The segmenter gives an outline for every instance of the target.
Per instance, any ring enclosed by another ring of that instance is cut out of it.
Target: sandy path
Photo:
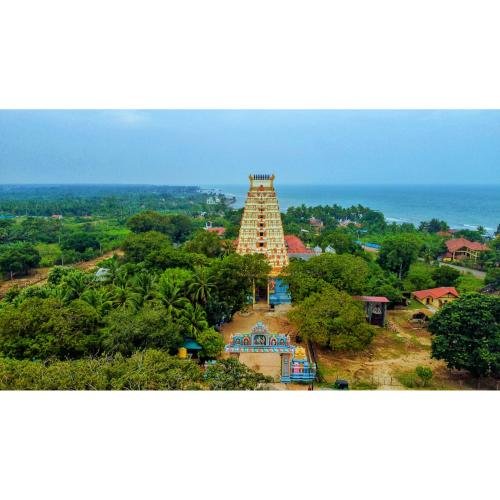
[[[0,281],[0,299],[4,297],[8,290],[16,286],[22,288],[33,285],[38,284],[42,285],[46,283],[48,275],[53,267],[47,267],[45,268],[35,268],[29,275],[11,280]],[[117,255],[124,255],[121,250],[117,249],[106,253],[96,258],[89,261],[85,261],[70,265],[69,267],[77,268],[85,271],[93,268],[100,262],[109,258],[116,254]]]

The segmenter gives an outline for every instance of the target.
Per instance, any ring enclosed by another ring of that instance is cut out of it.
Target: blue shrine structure
[[[284,304],[291,304],[291,296],[287,285],[279,278],[270,278],[268,286],[269,293],[269,297],[268,301],[270,306],[276,306]]]
[[[260,353],[272,356],[280,356],[280,381],[284,383],[295,382],[312,383],[316,376],[316,365],[308,360],[304,348],[295,346],[290,343],[290,336],[286,334],[274,333],[270,333],[263,322],[258,322],[252,329],[251,333],[239,333],[231,336],[230,343],[225,346],[225,351],[234,357],[239,358],[245,363],[244,354]]]

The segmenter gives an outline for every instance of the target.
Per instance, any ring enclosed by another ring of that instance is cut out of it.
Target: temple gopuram
[[[239,333],[231,336],[230,343],[225,346],[225,351],[252,369],[273,377],[283,383],[295,382],[310,383],[316,378],[316,365],[308,361],[304,348],[291,345],[289,334],[270,333],[262,322],[258,322],[252,329],[250,333]]]
[[[287,286],[277,277],[283,268],[287,266],[289,262],[280,212],[274,185],[275,176],[267,174],[255,174],[249,176],[250,188],[248,192],[241,223],[237,248],[237,253],[242,254],[257,253],[265,256],[272,268],[267,286],[254,286],[253,303],[260,302],[266,302],[271,308],[283,304],[290,304],[290,297]]]

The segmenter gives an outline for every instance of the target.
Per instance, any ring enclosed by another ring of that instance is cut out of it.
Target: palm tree
[[[121,286],[115,285],[111,290],[113,303],[116,307],[121,308],[129,308],[134,310],[138,308],[138,304],[141,300],[140,295],[127,286]]]
[[[190,303],[188,299],[183,295],[180,287],[171,280],[164,276],[160,280],[158,291],[158,299],[165,307],[170,317],[175,318],[179,317],[181,313]]]
[[[197,303],[194,307],[191,303],[187,303],[189,304],[182,310],[181,314],[181,318],[186,330],[186,333],[191,337],[196,338],[198,334],[205,330],[209,327],[206,317],[206,314],[202,307]]]
[[[95,309],[101,319],[109,312],[113,305],[113,298],[112,293],[108,290],[104,288],[91,288],[84,291],[80,298],[89,304]]]
[[[90,283],[89,276],[84,273],[80,271],[75,270],[66,276],[61,283],[62,288],[65,290],[65,300],[70,301],[79,298],[89,287]]]
[[[215,284],[213,278],[210,274],[208,269],[203,267],[196,267],[194,276],[193,281],[190,285],[188,290],[191,295],[192,300],[201,304],[206,305],[209,299],[210,299],[211,291],[215,288]]]
[[[157,297],[157,280],[155,275],[153,275],[146,271],[142,271],[133,278],[132,283],[132,290],[138,294],[138,298],[141,305],[143,305],[145,302],[152,301]]]

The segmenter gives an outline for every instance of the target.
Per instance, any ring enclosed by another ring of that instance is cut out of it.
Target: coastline
[[[289,207],[302,205],[311,206],[339,204],[342,208],[359,204],[382,212],[387,222],[412,223],[417,226],[421,221],[436,218],[446,221],[451,229],[475,229],[482,224],[488,234],[494,234],[500,221],[500,186],[480,186],[446,185],[436,186],[414,185],[387,185],[379,186],[371,185],[347,186],[333,185],[280,185],[276,187],[281,211],[285,212]],[[242,208],[246,197],[247,185],[221,185],[203,186],[203,188],[218,190],[228,196],[235,196],[235,201],[230,205],[234,208]]]

